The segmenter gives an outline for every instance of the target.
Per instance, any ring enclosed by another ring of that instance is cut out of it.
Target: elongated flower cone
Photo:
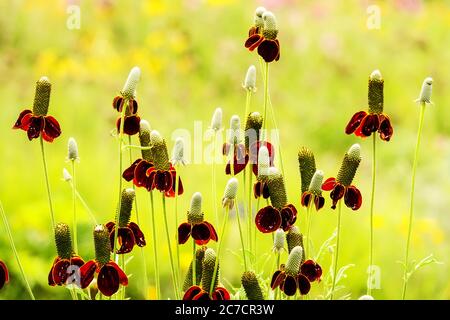
[[[33,114],[36,116],[46,116],[48,112],[51,90],[51,83],[47,77],[43,76],[37,81],[36,86],[35,96],[33,106]]]
[[[256,90],[256,67],[253,65],[251,65],[248,69],[246,75],[243,86],[244,89],[250,92],[255,92]]]
[[[211,285],[213,277],[215,265],[217,257],[215,252],[212,248],[208,248],[205,252],[203,261],[202,266],[202,289],[206,291],[206,292],[210,292]],[[213,284],[214,288],[213,292],[218,285],[219,271],[219,267],[218,267],[215,280]]]
[[[140,79],[141,73],[140,68],[138,67],[133,67],[130,72],[127,79],[121,92],[122,96],[127,99],[134,99],[137,85]]]
[[[297,246],[293,248],[289,254],[285,267],[286,274],[290,275],[295,276],[299,273],[301,264],[304,258],[303,255],[303,248],[299,246]]]
[[[183,284],[183,291],[187,291],[192,285],[200,285],[202,277],[202,273],[203,267],[202,268],[205,253],[206,249],[206,247],[202,247],[196,250],[196,261],[195,265],[196,269],[196,282],[197,283],[193,284],[193,265],[192,261],[191,261],[185,280]]]
[[[111,250],[110,237],[109,233],[107,229],[104,225],[97,225],[95,228],[93,233],[94,237],[95,253],[96,261],[101,265],[107,264],[110,260],[110,254]]]
[[[140,122],[139,137],[141,147],[149,147],[150,145],[150,136],[151,128],[149,122],[145,120],[141,120]],[[152,153],[150,149],[145,149],[147,150],[141,150],[142,158],[147,161],[149,162],[153,162],[153,160]]]
[[[241,129],[240,117],[237,115],[233,115],[230,120],[230,127],[228,141],[230,145],[236,145],[240,143],[240,127]]]
[[[200,192],[196,192],[192,197],[191,199],[190,208],[187,214],[188,222],[192,224],[202,223],[204,219],[204,215],[202,211],[202,196]]]
[[[222,109],[220,108],[216,108],[213,114],[211,122],[211,129],[215,131],[219,131],[222,127]]]
[[[68,160],[73,161],[77,160],[79,159],[77,142],[76,141],[72,136],[68,141]]]
[[[73,253],[72,242],[71,238],[70,229],[68,225],[63,223],[59,223],[55,225],[55,240],[57,252],[58,256],[63,259],[69,259],[71,258]]]
[[[135,196],[135,192],[133,188],[122,189],[122,191],[119,214],[119,226],[122,227],[126,227],[128,224],[130,220],[132,208]]]
[[[150,132],[150,137],[151,149],[154,163],[156,170],[169,170],[170,166],[169,158],[166,143],[164,139],[161,136],[158,131],[154,130]]]
[[[274,237],[273,250],[275,252],[281,253],[284,249],[285,241],[285,234],[283,229],[278,229],[275,233]]]
[[[285,185],[283,175],[277,170],[271,170],[268,177],[267,182],[269,190],[270,198],[272,205],[280,211],[287,203],[287,198]]]
[[[227,207],[230,209],[232,209],[234,205],[235,199],[237,195],[238,187],[238,181],[237,179],[233,177],[234,178],[229,179],[225,189],[223,199],[222,201],[223,207]]]
[[[361,161],[360,148],[360,144],[355,144],[351,146],[351,147],[345,155],[339,171],[337,177],[337,181],[343,185],[347,187],[351,185],[354,178],[357,170]]]
[[[245,144],[246,150],[249,150],[250,146],[254,143],[258,142],[260,138],[260,131],[262,127],[263,122],[263,118],[259,112],[251,112],[247,117],[245,127]],[[267,149],[265,146],[260,146],[259,150],[264,147]]]
[[[251,271],[245,271],[241,277],[241,281],[247,296],[248,300],[264,300],[264,296],[255,273]]]
[[[433,79],[431,77],[427,77],[423,82],[419,98],[416,101],[418,102],[432,104],[431,98],[432,90]]]
[[[288,247],[288,250],[289,254],[292,250],[292,249],[298,246],[303,248],[303,236],[301,232],[299,230],[297,226],[292,226],[288,231],[286,235],[286,239]]]
[[[316,166],[315,159],[313,152],[309,149],[303,146],[298,153],[298,159],[301,178],[301,189],[302,193],[308,190],[311,180],[316,170]]]
[[[182,138],[178,137],[175,142],[174,149],[173,147],[172,157],[171,161],[174,166],[178,165],[178,164],[182,165],[186,165],[187,162],[184,156],[184,141]]]
[[[384,102],[384,81],[379,70],[374,70],[369,78],[368,91],[368,95],[369,113],[379,114],[383,114]]]

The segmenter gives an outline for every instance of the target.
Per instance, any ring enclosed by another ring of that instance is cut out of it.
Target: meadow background
[[[35,81],[45,74],[53,82],[53,88],[49,113],[59,120],[64,134],[46,148],[56,219],[71,224],[72,215],[71,188],[62,179],[62,169],[71,165],[65,162],[68,137],[76,137],[81,160],[77,167],[77,187],[102,223],[113,220],[117,202],[118,175],[117,141],[111,134],[117,115],[110,102],[122,87],[130,68],[136,65],[143,71],[138,89],[139,113],[167,139],[169,148],[173,147],[172,132],[182,127],[193,132],[194,121],[201,121],[205,132],[215,107],[223,107],[225,127],[233,114],[244,115],[245,93],[241,86],[249,64],[258,65],[257,55],[248,53],[243,45],[256,6],[261,5],[274,12],[278,18],[281,59],[270,66],[270,91],[280,132],[289,199],[299,210],[298,226],[303,230],[305,211],[300,205],[300,179],[296,154],[302,145],[314,150],[318,167],[329,177],[336,174],[343,155],[350,145],[357,142],[361,143],[363,160],[355,181],[364,196],[363,206],[356,212],[344,209],[343,216],[340,264],[354,264],[343,283],[353,299],[365,293],[369,237],[369,204],[371,176],[371,141],[345,135],[344,127],[355,112],[367,108],[367,76],[375,69],[380,69],[385,80],[385,110],[395,127],[392,142],[378,142],[378,174],[375,211],[375,262],[381,269],[381,289],[373,292],[376,299],[401,298],[402,261],[406,239],[411,169],[419,111],[414,101],[426,76],[433,76],[433,106],[427,107],[416,187],[416,206],[411,257],[419,260],[432,252],[443,264],[427,266],[412,277],[408,290],[408,299],[450,299],[449,239],[450,145],[449,103],[450,71],[450,1],[395,0],[387,1],[262,0],[258,1],[221,0],[152,0],[148,1],[110,0],[81,1],[5,0],[0,2],[0,95],[2,99],[0,122],[0,198],[7,213],[25,270],[38,299],[70,299],[67,289],[48,287],[47,275],[56,253],[52,235],[38,140],[29,142],[24,132],[10,130],[20,111],[32,105]],[[134,299],[154,297],[148,193],[140,189],[137,193],[141,225],[147,237],[146,253],[150,287],[144,288],[140,254],[136,248],[127,272],[133,274],[126,294]],[[211,195],[211,167],[206,164],[190,164],[181,170],[186,192],[179,199],[179,217],[184,220],[192,193],[199,190],[204,196],[204,210],[207,219],[214,220]],[[232,216],[221,265],[224,282],[228,289],[239,286],[242,267],[238,256],[239,242],[236,219]],[[12,282],[0,291],[0,299],[28,299],[2,224],[0,225],[0,257],[10,268]],[[330,209],[329,194],[326,207],[314,216],[312,231],[316,248],[331,235],[336,225],[336,213]],[[173,297],[160,201],[157,195],[158,237],[163,254],[161,260],[163,295]],[[92,223],[79,203],[79,253],[87,260],[93,258]],[[271,253],[271,237],[259,235],[259,270],[266,278],[273,273],[273,256],[265,266],[263,262]],[[68,4],[81,6],[81,29],[72,31],[66,27]],[[381,29],[367,29],[367,7],[372,4],[381,7]],[[250,110],[262,111],[263,86],[258,67],[258,88]],[[217,168],[218,202],[227,180],[220,164]],[[183,277],[191,256],[191,245],[185,245],[181,250]],[[173,229],[173,202],[170,198],[168,210]],[[320,263],[328,274],[329,254]],[[323,285],[316,286],[314,293],[319,295]]]

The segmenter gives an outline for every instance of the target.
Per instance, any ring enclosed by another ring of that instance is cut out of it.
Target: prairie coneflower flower
[[[303,146],[298,153],[298,157],[299,167],[301,179],[301,190],[302,194],[309,189],[310,184],[313,176],[316,171],[316,167],[315,158],[313,152],[309,149]]]
[[[265,8],[260,6],[256,8],[254,16],[254,25],[249,29],[248,34],[249,38],[252,35],[256,34],[260,34],[262,31],[264,24],[263,18],[263,14],[267,11]]]
[[[356,136],[363,137],[367,137],[378,131],[382,140],[389,141],[393,134],[393,129],[389,117],[383,113],[384,101],[384,95],[383,91],[384,85],[384,81],[379,70],[374,70],[369,78],[368,95],[368,112],[362,111],[355,113],[347,125],[345,129],[346,134],[350,134],[354,133]]]
[[[142,247],[146,245],[145,237],[139,226],[135,223],[130,221],[132,207],[135,196],[135,192],[132,188],[123,189],[120,203],[121,205],[119,212],[117,240],[120,246],[117,250],[117,254],[123,254],[131,252],[134,246],[135,245]],[[115,231],[116,227],[115,222],[109,222],[105,225],[110,235],[111,248],[114,248]]]
[[[55,227],[55,241],[58,255],[55,259],[48,276],[48,283],[50,286],[72,284],[80,285],[80,273],[79,268],[84,265],[83,259],[74,253],[72,243],[69,226],[63,223],[58,223]]]
[[[215,229],[212,224],[204,220],[204,215],[201,208],[202,202],[202,197],[201,193],[197,192],[192,196],[190,207],[190,209],[187,214],[187,222],[182,223],[178,228],[178,244],[184,244],[188,240],[191,235],[197,245],[206,245],[210,240],[217,241],[218,237]]]
[[[362,203],[362,197],[360,192],[352,183],[354,177],[361,160],[360,151],[360,144],[353,144],[345,155],[336,179],[333,177],[327,179],[322,185],[322,189],[326,191],[331,191],[330,196],[332,200],[332,209],[335,209],[338,201],[343,198],[344,198],[345,205],[353,210],[358,210]]]
[[[244,170],[248,162],[248,156],[246,152],[245,145],[241,143],[240,135],[241,131],[240,124],[240,118],[236,115],[232,115],[230,122],[230,128],[229,133],[228,142],[224,143],[222,152],[224,156],[229,156],[230,152],[234,153],[229,157],[232,159],[227,162],[225,171],[228,176],[230,174],[235,175],[239,173]]]
[[[125,134],[132,135],[139,133],[139,128],[140,118],[137,114],[138,108],[138,104],[135,98],[136,92],[136,88],[140,78],[141,72],[138,67],[133,67],[130,72],[123,88],[119,95],[115,97],[112,105],[120,114],[125,106],[123,131]],[[121,117],[119,117],[116,122],[116,126],[119,133],[120,132],[121,122]]]
[[[278,32],[276,19],[273,13],[269,11],[265,11],[262,15],[263,25],[262,30],[258,27],[250,30],[249,36],[245,43],[245,47],[252,51],[258,47],[258,54],[268,63],[274,61],[278,61],[280,57],[280,44],[277,38]]]
[[[224,195],[222,199],[222,204],[224,208],[232,209],[234,207],[235,201],[237,195],[238,187],[238,180],[235,178],[231,178],[227,183],[226,187],[225,188]]]
[[[47,77],[41,77],[38,82],[37,80],[33,109],[27,109],[21,112],[12,129],[21,129],[27,132],[28,139],[31,141],[32,139],[37,138],[42,134],[43,139],[48,142],[53,142],[54,139],[60,136],[61,132],[60,126],[58,122],[54,117],[47,115],[49,106],[51,87],[51,83]]]
[[[248,300],[264,300],[264,296],[258,280],[255,273],[251,271],[245,271],[242,276],[241,278],[241,282],[246,294]]]
[[[288,203],[283,175],[275,168],[273,166],[270,170],[267,180],[271,203],[272,204],[259,210],[255,218],[257,229],[263,233],[270,233],[275,231],[280,228],[287,232],[291,226],[295,223],[297,216],[297,210],[294,205]]]
[[[97,225],[94,230],[95,260],[91,260],[87,262],[80,268],[81,282],[81,288],[84,289],[88,287],[93,280],[96,273],[98,274],[97,279],[97,285],[100,292],[106,296],[111,296],[117,292],[120,285],[127,286],[128,284],[128,278],[121,268],[113,261],[110,258],[111,249],[110,236],[108,231],[104,225]]]
[[[230,295],[228,291],[223,287],[218,286],[218,272],[216,272],[215,280],[213,282],[214,272],[214,268],[215,270],[217,256],[214,250],[209,248],[205,251],[202,266],[202,275],[201,286],[194,285],[189,288],[185,293],[182,300],[230,300]]]
[[[5,263],[1,260],[0,261],[0,289],[2,289],[5,284],[9,282],[9,275],[7,267]]]
[[[322,196],[322,192],[321,188],[323,180],[324,174],[322,170],[317,170],[314,174],[311,180],[310,185],[307,191],[303,192],[301,199],[302,206],[308,207],[311,201],[313,201],[317,211],[321,209],[324,205],[325,201],[324,197]]]
[[[268,199],[270,195],[268,186],[267,181],[268,177],[269,169],[271,165],[270,153],[269,149],[265,146],[261,146],[258,151],[257,168],[257,180],[254,185],[253,189],[255,198],[263,197],[264,199]]]

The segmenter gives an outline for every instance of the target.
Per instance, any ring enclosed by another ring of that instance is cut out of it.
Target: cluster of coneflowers
[[[264,81],[264,101],[262,112],[250,110],[252,97],[256,90],[256,66],[249,66],[243,86],[247,94],[245,106],[245,129],[241,128],[240,115],[231,116],[227,140],[222,147],[222,155],[228,159],[223,172],[230,177],[223,194],[222,201],[218,204],[214,160],[212,164],[212,195],[214,216],[205,216],[202,206],[203,196],[199,191],[192,195],[186,218],[178,218],[177,197],[183,195],[183,185],[178,168],[185,165],[183,139],[177,138],[170,158],[165,139],[138,114],[137,86],[140,78],[140,68],[132,68],[121,93],[113,99],[112,107],[118,114],[115,125],[118,144],[119,170],[118,205],[112,220],[104,224],[99,224],[76,188],[75,169],[78,158],[78,145],[73,137],[68,140],[68,159],[72,167],[70,172],[64,168],[64,179],[70,184],[73,194],[72,224],[55,221],[50,185],[48,178],[44,142],[50,143],[62,134],[58,120],[48,114],[52,84],[46,76],[38,79],[33,107],[21,112],[13,128],[26,131],[29,141],[39,138],[52,225],[56,247],[56,256],[50,268],[47,282],[51,286],[68,286],[73,299],[95,298],[97,292],[103,296],[124,299],[128,281],[125,256],[140,247],[145,281],[153,278],[157,299],[162,299],[160,277],[160,252],[161,238],[157,238],[156,216],[161,216],[164,222],[165,242],[168,246],[174,298],[188,300],[228,300],[232,298],[244,298],[239,293],[231,294],[220,279],[220,261],[230,213],[234,211],[237,218],[243,268],[241,283],[245,297],[251,300],[280,299],[308,296],[312,284],[321,281],[323,270],[313,255],[311,230],[312,210],[320,211],[327,204],[322,191],[330,191],[330,208],[338,210],[337,219],[336,245],[330,270],[331,283],[330,300],[334,297],[337,278],[342,204],[354,211],[361,209],[363,198],[360,191],[354,183],[354,178],[361,161],[361,148],[359,144],[352,145],[344,155],[340,169],[335,176],[324,180],[324,171],[316,168],[316,159],[312,151],[305,147],[300,148],[298,158],[301,181],[297,194],[303,208],[299,210],[287,197],[281,147],[268,139],[268,108],[271,109],[273,129],[277,128],[269,91],[269,65],[280,59],[280,44],[276,19],[273,13],[259,6],[255,12],[254,21],[244,45],[250,52],[256,49]],[[355,113],[345,128],[345,132],[362,138],[373,137],[372,187],[370,205],[371,237],[369,255],[369,266],[373,265],[373,219],[376,165],[376,136],[387,142],[393,137],[393,129],[390,119],[384,112],[384,81],[379,71],[375,70],[369,77],[368,96],[368,110]],[[139,216],[135,188],[143,188],[149,193],[152,239],[153,277],[148,276],[144,248],[147,243],[139,224]],[[77,204],[79,200],[88,211],[94,224],[93,233],[95,256],[90,260],[83,259],[78,251]],[[404,298],[406,290],[414,196],[415,173],[425,105],[431,102],[431,77],[424,81],[419,101],[422,107],[413,171],[409,230],[405,261]],[[267,252],[272,249],[275,267],[267,278],[254,260],[259,249]],[[181,275],[179,247],[190,243],[192,247],[192,259],[182,283]],[[35,298],[20,262],[3,208],[0,207],[11,244],[31,298]],[[218,108],[213,115],[210,128],[216,146],[216,136],[222,129],[222,109]],[[176,230],[168,224],[166,200],[174,198]],[[272,234],[273,248],[258,248],[257,237]],[[8,268],[0,259],[0,290],[9,280]],[[155,212],[154,205],[156,195],[161,197],[163,212]],[[133,158],[132,149],[140,149],[141,155],[138,159]],[[125,165],[124,154],[129,149],[130,163]],[[247,220],[247,230],[241,219],[240,209]],[[139,145],[132,145],[132,138],[138,136]],[[133,204],[136,219],[132,222]],[[264,292],[264,287],[270,287],[271,292]],[[174,232],[178,236],[173,244]],[[279,167],[275,166],[276,154]],[[224,214],[219,216],[220,206]],[[217,243],[214,250],[211,241]],[[370,284],[367,293],[371,294]],[[243,192],[239,194],[241,184]]]

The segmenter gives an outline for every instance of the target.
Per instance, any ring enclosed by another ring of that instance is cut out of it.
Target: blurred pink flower
[[[406,11],[417,13],[418,12],[422,9],[422,4],[423,6],[422,0],[396,0],[395,2],[395,6],[399,9]]]

